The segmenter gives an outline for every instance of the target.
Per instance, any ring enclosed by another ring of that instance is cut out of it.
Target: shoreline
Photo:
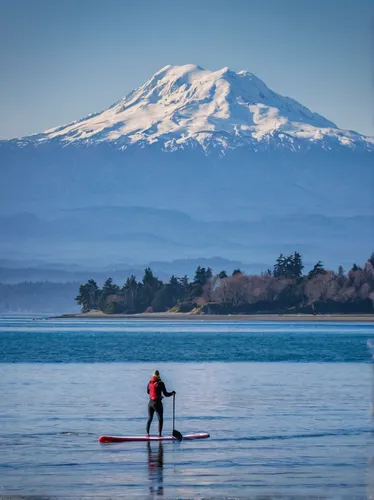
[[[99,311],[93,311],[86,313],[64,314],[60,316],[51,317],[47,319],[122,319],[172,321],[180,320],[185,321],[193,320],[198,321],[223,321],[232,322],[251,321],[266,322],[270,321],[283,322],[294,322],[298,321],[305,322],[327,322],[331,321],[340,322],[361,322],[374,323],[374,314],[318,314],[314,315],[308,314],[277,314],[225,315],[203,314],[177,313],[150,313],[128,314],[106,314]]]

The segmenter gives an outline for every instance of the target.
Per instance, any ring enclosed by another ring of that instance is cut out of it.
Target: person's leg
[[[159,437],[163,436],[162,435],[163,423],[163,405],[161,401],[159,401],[155,406],[155,410],[157,414],[159,423]]]
[[[152,401],[149,401],[148,408],[148,419],[146,429],[146,434],[149,435],[150,431],[150,427],[152,422],[155,410]]]

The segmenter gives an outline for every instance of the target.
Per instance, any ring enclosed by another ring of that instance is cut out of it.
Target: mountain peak
[[[245,70],[234,72],[227,67],[214,71],[206,70],[193,63],[179,66],[167,65],[154,74],[147,82],[104,111],[35,136],[34,140],[42,142],[55,139],[68,143],[81,143],[111,142],[121,148],[126,148],[132,145],[158,143],[165,151],[189,147],[200,147],[207,152],[213,149],[222,152],[244,146],[257,150],[272,147],[282,147],[295,150],[319,143],[324,149],[332,149],[337,146],[342,147],[373,149],[373,140],[352,132],[339,130],[335,124],[292,99],[276,93],[255,75]]]
[[[149,82],[154,81],[158,81],[161,79],[165,78],[169,80],[177,80],[178,78],[182,78],[197,72],[204,71],[201,67],[193,64],[188,64],[182,65],[177,66],[167,65],[155,73],[148,81],[145,85]]]

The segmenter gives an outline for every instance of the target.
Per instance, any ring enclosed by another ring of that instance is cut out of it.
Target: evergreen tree
[[[222,271],[218,274],[218,278],[220,279],[224,279],[228,277],[227,273],[225,272],[227,271],[222,270],[224,271]]]
[[[304,267],[300,253],[294,252],[295,253],[286,257],[282,254],[276,259],[276,263],[273,269],[273,276],[277,278],[294,279],[299,279],[302,275],[302,271]]]
[[[197,270],[196,268],[194,279],[189,288],[189,295],[188,299],[192,300],[197,297],[200,297],[203,293],[203,287],[213,275],[211,267],[206,268],[198,266]]]
[[[141,301],[145,309],[150,306],[153,300],[156,293],[164,284],[156,277],[155,277],[151,268],[147,267],[144,272],[144,275],[142,281],[142,286],[140,292],[141,297]]]
[[[172,275],[169,280],[169,284],[171,287],[178,288],[181,286],[179,281],[177,277],[174,275]]]
[[[286,257],[282,254],[281,253],[277,259],[276,258],[276,263],[273,268],[273,276],[277,278],[279,278],[284,277],[285,273],[286,261]]]
[[[177,304],[183,297],[184,292],[183,287],[180,281],[176,276],[172,275],[169,280],[169,282],[158,289],[155,294],[151,304],[153,311],[158,312],[162,312],[166,311]]]
[[[107,299],[109,296],[118,294],[120,291],[119,287],[112,282],[112,278],[108,278],[105,282],[102,289],[100,299],[100,307],[101,309],[105,307]]]
[[[183,298],[184,292],[183,286],[180,280],[175,276],[173,274],[169,280],[169,283],[167,284],[170,301],[169,307],[171,307],[177,304],[177,302]]]
[[[99,307],[100,294],[100,290],[95,280],[91,279],[85,284],[82,284],[79,289],[79,295],[75,299],[79,305],[81,305],[82,312],[87,312],[90,310],[98,309]]]
[[[194,281],[193,279],[193,284],[199,284],[202,286],[206,285],[205,284],[212,276],[213,275],[212,270],[209,266],[206,270],[206,268],[198,266],[198,267],[195,272]]]
[[[87,281],[89,304],[90,309],[98,309],[101,292],[101,291],[97,284],[95,280],[91,279]]]
[[[139,308],[139,289],[140,287],[136,279],[135,275],[130,275],[127,279],[122,289],[122,294],[123,292],[125,302],[127,306],[130,310],[137,311]]]
[[[187,275],[186,275],[181,278],[178,278],[181,288],[182,297],[185,298],[187,298],[189,293],[189,280]]]
[[[193,284],[201,284],[203,281],[203,276],[205,276],[205,268],[198,266],[195,272],[194,278],[193,280]]]
[[[290,269],[291,277],[295,278],[299,278],[302,276],[302,272],[304,268],[301,255],[299,252],[294,252],[293,256],[290,259]]]
[[[318,274],[326,274],[326,270],[325,270],[323,265],[321,261],[318,261],[313,268],[308,274],[307,277],[308,280],[314,279]]]
[[[75,301],[81,306],[81,311],[84,313],[89,311],[90,310],[89,305],[88,292],[87,288],[87,284],[81,284],[79,288],[79,294],[75,297]]]
[[[111,295],[118,294],[120,290],[118,286],[119,285],[113,284],[112,278],[108,278],[105,282],[102,289],[102,295],[107,296]]]

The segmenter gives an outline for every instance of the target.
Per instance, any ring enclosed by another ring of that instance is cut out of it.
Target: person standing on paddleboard
[[[146,435],[149,436],[150,428],[153,418],[155,411],[157,415],[159,423],[159,431],[158,436],[161,437],[162,435],[163,421],[163,413],[162,394],[166,397],[170,397],[176,394],[175,391],[169,392],[166,389],[164,382],[161,380],[160,375],[158,370],[155,371],[149,382],[147,386],[147,393],[149,394],[150,398],[148,406],[148,420],[146,428]]]

